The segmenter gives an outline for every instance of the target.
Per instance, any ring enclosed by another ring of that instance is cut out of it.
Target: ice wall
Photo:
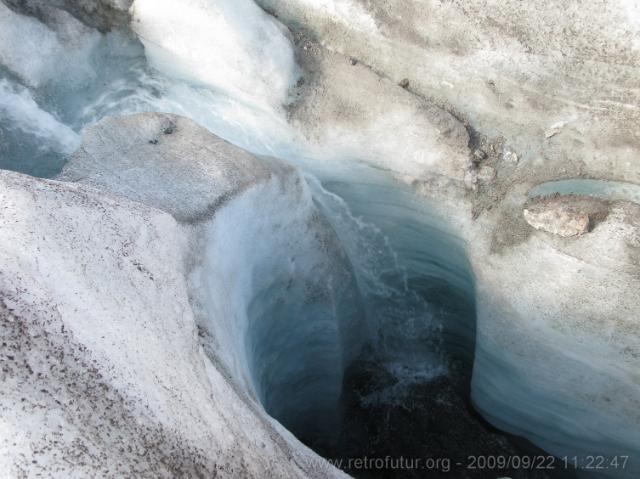
[[[298,170],[276,159],[258,158],[218,138],[186,118],[165,114],[139,114],[105,119],[85,131],[82,146],[67,165],[59,179],[84,184],[158,208],[173,215],[193,235],[192,258],[189,262],[191,297],[197,316],[204,347],[217,366],[222,367],[239,390],[257,399],[269,413],[305,440],[331,442],[338,432],[341,419],[338,408],[343,372],[368,339],[359,292],[351,264],[330,225],[317,208],[307,185]]]
[[[267,411],[307,444],[334,442],[340,429],[339,403],[344,369],[359,352],[367,338],[360,296],[350,264],[331,228],[315,207],[308,189],[300,177],[292,176],[283,180],[276,179],[248,191],[225,206],[206,230],[206,253],[199,273],[206,316],[204,323],[219,344],[218,354],[234,365],[234,370],[255,393]]]
[[[0,221],[5,227],[0,228],[0,334],[3,344],[1,409],[11,412],[0,416],[0,466],[5,477],[157,477],[289,478],[346,477],[301,444],[257,405],[203,349],[189,292],[186,269],[194,252],[193,230],[161,210],[81,184],[43,180],[12,172],[0,171]]]

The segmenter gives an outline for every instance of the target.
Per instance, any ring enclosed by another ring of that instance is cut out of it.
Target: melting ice
[[[307,171],[307,180],[288,187],[284,197],[276,185],[221,210],[214,226],[208,232],[208,251],[193,283],[212,322],[207,325],[225,345],[218,348],[236,377],[252,389],[267,411],[309,442],[337,441],[345,369],[358,357],[380,364],[406,386],[445,375],[453,368],[464,370],[468,381],[472,341],[473,285],[461,250],[457,253],[452,235],[424,220],[429,205],[418,205],[387,176],[366,168],[347,166],[342,152],[313,148],[286,120],[288,93],[300,76],[287,30],[250,1],[206,1],[135,0],[133,7],[133,32],[98,33],[64,13],[50,18],[47,23],[12,12],[0,2],[0,121],[2,136],[0,167],[47,177],[54,176],[78,145],[82,128],[104,116],[144,111],[164,111],[188,116],[223,138],[258,154],[269,154],[289,161]],[[459,310],[445,303],[452,294]]]

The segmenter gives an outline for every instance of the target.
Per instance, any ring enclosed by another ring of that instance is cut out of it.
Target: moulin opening
[[[331,308],[326,308],[326,301],[336,299],[310,294],[308,280],[272,281],[269,287],[253,297],[249,309],[249,347],[250,367],[259,397],[266,410],[305,443],[325,457],[332,459],[356,457],[423,457],[427,451],[434,457],[449,457],[456,448],[468,452],[484,430],[480,425],[477,434],[468,434],[469,428],[477,423],[468,401],[475,335],[475,320],[473,279],[462,247],[445,228],[416,210],[396,185],[360,185],[338,181],[320,182],[308,176],[315,204],[336,237],[354,278],[356,293],[343,297]],[[463,446],[457,445],[464,436]]]
[[[545,477],[506,468],[475,470],[459,466],[467,464],[470,456],[507,456],[542,453],[525,441],[493,429],[474,409],[469,395],[475,344],[475,297],[473,277],[463,247],[442,222],[430,214],[427,205],[417,201],[413,193],[392,182],[362,184],[341,180],[320,182],[308,176],[315,203],[338,240],[353,273],[357,294],[349,299],[354,302],[335,317],[336,335],[304,329],[308,315],[319,314],[318,304],[308,310],[305,302],[292,299],[296,285],[280,285],[285,293],[270,289],[252,301],[251,323],[260,326],[251,332],[253,369],[264,408],[307,445],[355,477],[425,477],[425,471],[432,477],[494,477],[497,471],[519,477]],[[340,325],[351,324],[351,330],[341,329]],[[273,306],[264,308],[265,300]],[[327,345],[333,337],[337,343]]]

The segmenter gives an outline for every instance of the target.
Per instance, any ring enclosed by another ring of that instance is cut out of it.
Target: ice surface
[[[389,171],[407,173],[411,181],[425,168],[451,160],[443,149],[414,158],[409,150],[394,154],[401,147],[414,148],[394,135],[397,124],[412,123],[407,135],[421,142],[429,122],[414,124],[413,110],[388,110],[364,132],[351,124],[337,130],[323,149],[312,148],[287,119],[284,108],[297,75],[291,42],[280,24],[249,2],[191,0],[183,2],[137,0],[133,9],[136,37],[126,34],[98,35],[68,18],[55,28],[11,12],[0,3],[0,106],[3,165],[45,175],[31,160],[44,146],[43,163],[61,165],[82,128],[104,116],[143,111],[175,112],[189,117],[221,136],[253,152],[271,154],[303,167],[323,183],[309,179],[312,195],[301,186],[285,184],[286,197],[277,195],[279,185],[270,183],[248,193],[246,198],[228,206],[218,220],[205,234],[209,249],[199,274],[207,292],[210,327],[226,337],[227,362],[235,375],[250,386],[270,412],[294,429],[327,436],[335,426],[327,417],[337,399],[343,364],[360,345],[348,320],[356,312],[329,308],[341,304],[335,284],[322,283],[331,268],[321,258],[302,253],[303,242],[321,247],[307,220],[313,217],[310,200],[313,196],[340,240],[353,267],[368,327],[361,332],[382,359],[408,376],[432,377],[448,370],[446,354],[452,351],[469,363],[474,335],[474,282],[462,247],[429,213],[429,205],[392,177]],[[567,377],[588,376],[593,365],[581,359],[567,363],[566,354],[576,357],[584,352],[584,338],[575,339],[573,351],[564,351],[561,344],[551,351],[529,351],[527,337],[542,343],[553,334],[522,336],[513,354],[488,355],[487,350],[504,347],[492,339],[500,337],[509,345],[512,314],[507,306],[523,293],[514,289],[504,300],[494,291],[483,291],[484,297],[498,304],[484,310],[494,325],[482,336],[483,348],[476,359],[475,398],[484,413],[497,424],[528,437],[554,451],[614,450],[622,440],[632,444],[637,436],[618,418],[607,426],[609,405],[594,419],[593,399],[602,388],[575,383],[560,395],[539,386],[554,373],[548,364],[562,364]],[[336,21],[355,20],[356,27],[377,36],[374,20],[354,2],[316,2],[314,9]],[[548,366],[533,374],[529,363],[508,367],[525,350]],[[633,401],[633,389],[621,389],[606,397],[622,407]],[[580,265],[565,279],[568,286],[583,273]],[[573,394],[583,394],[580,410],[572,410]],[[531,288],[530,305],[539,303],[540,290]],[[312,425],[298,418],[315,415],[322,420]],[[464,306],[454,314],[443,314],[454,303]],[[605,370],[599,380],[617,377],[618,372]],[[535,317],[522,304],[519,318]],[[357,166],[369,162],[386,171]],[[328,231],[316,217],[317,231]],[[561,337],[579,334],[574,328]],[[313,429],[323,421],[326,429]],[[224,275],[207,274],[221,269]]]
[[[11,413],[0,416],[0,467],[5,477],[42,476],[64,479],[71,477],[236,477],[259,478],[345,477],[322,461],[267,415],[202,349],[184,268],[194,254],[193,231],[160,210],[102,192],[85,185],[41,180],[7,171],[0,171],[0,317],[0,333],[3,343],[3,381],[0,408]]]

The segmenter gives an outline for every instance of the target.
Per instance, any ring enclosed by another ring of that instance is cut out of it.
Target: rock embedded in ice
[[[480,149],[476,149],[473,153],[474,158],[474,162],[480,162],[486,158],[487,156],[486,152],[484,150]]]
[[[523,215],[528,224],[536,229],[541,230],[564,237],[570,237],[588,233],[590,224],[589,214],[559,199],[539,202],[523,209]]]
[[[507,149],[505,149],[503,153],[502,159],[508,164],[517,164],[519,160],[518,156],[514,151]]]
[[[476,277],[478,319],[472,393],[475,405],[490,422],[513,433],[531,437],[531,431],[537,431],[533,441],[545,450],[559,454],[628,454],[630,458],[627,470],[615,470],[615,476],[633,478],[640,468],[637,460],[640,425],[634,412],[640,405],[640,386],[634,372],[640,367],[640,336],[637,292],[640,287],[640,206],[630,202],[608,202],[588,197],[569,196],[534,200],[525,207],[542,213],[541,226],[555,233],[574,234],[585,230],[589,217],[592,231],[567,238],[557,234],[534,234],[521,216],[508,223],[504,218],[522,214],[522,208],[493,212],[479,218],[470,255]],[[495,240],[504,229],[512,242],[498,245]],[[492,229],[493,242],[488,249],[482,229]],[[575,225],[557,224],[563,219],[575,221]]]

